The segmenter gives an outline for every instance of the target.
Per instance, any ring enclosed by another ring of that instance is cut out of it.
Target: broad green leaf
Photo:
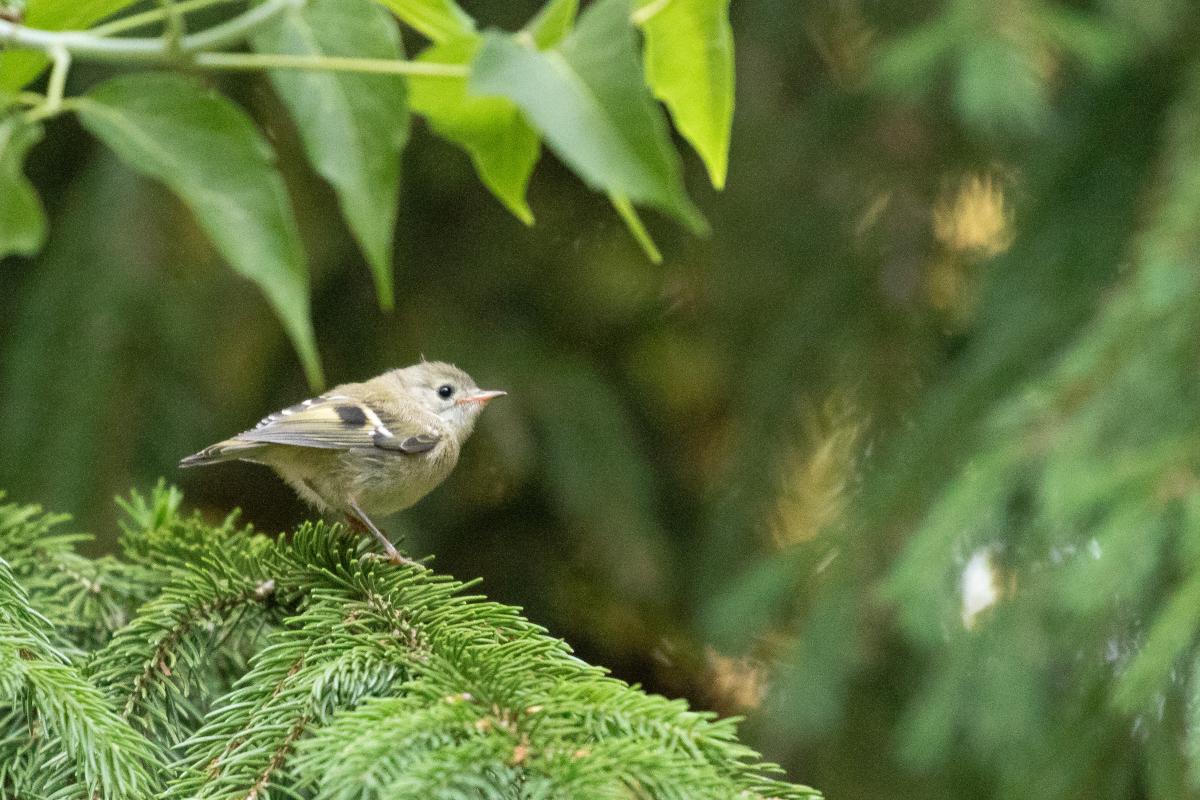
[[[453,0],[376,0],[390,10],[405,23],[436,43],[474,33],[476,29],[474,20]]]
[[[545,50],[557,46],[570,33],[578,10],[579,0],[549,0],[527,24],[523,30],[530,35],[540,50]]]
[[[24,23],[31,27],[55,30],[80,29],[86,28],[101,20],[135,4],[138,0],[28,0],[24,13]]]
[[[24,11],[24,24],[30,27],[48,30],[71,30],[84,29],[123,9],[135,4],[138,0],[29,0]],[[30,51],[0,52],[0,87],[15,89],[22,87],[34,79],[49,62],[41,53]]]
[[[491,192],[525,224],[532,224],[534,218],[525,198],[528,182],[540,155],[540,143],[537,135],[512,101],[499,97],[480,97],[467,94],[467,79],[413,76],[409,79],[411,104],[414,111],[424,116],[437,134],[465,149],[470,156],[481,179]],[[481,45],[479,37],[469,37],[431,46],[417,60],[441,63],[468,64],[474,58]]]
[[[734,104],[734,62],[732,30],[729,21],[729,0],[643,0],[634,15],[645,36],[645,75],[651,90],[668,108],[678,129],[702,157],[714,186],[719,189],[725,184]]]
[[[539,138],[514,103],[501,97],[479,97],[468,94],[467,80],[413,76],[409,79],[413,109],[424,116],[435,132],[468,152],[481,179],[493,194],[525,224],[533,224],[534,217],[526,201],[527,185],[541,153]],[[569,32],[578,7],[578,0],[550,0],[525,28],[524,32],[542,49],[556,46]],[[473,33],[429,47],[417,59],[433,63],[470,64],[482,45],[482,38]]]
[[[579,25],[564,42],[560,51],[540,52],[525,46],[514,37],[493,33],[486,35],[484,46],[474,63],[469,88],[475,94],[504,96],[515,102],[564,162],[596,190],[625,196],[631,201],[652,205],[677,216],[694,230],[703,232],[705,224],[683,189],[678,159],[660,110],[643,85],[627,0],[600,0],[581,16]]]
[[[27,153],[42,137],[42,126],[26,123],[19,117],[12,116],[0,120],[0,257],[10,254],[32,255],[41,249],[46,236],[46,218],[40,201],[35,190],[23,173],[23,162]]]
[[[192,211],[217,248],[236,271],[259,284],[291,338],[314,388],[323,384],[309,313],[309,291],[305,257],[284,183],[272,164],[273,152],[244,112],[221,96],[184,77],[160,73],[136,73],[103,82],[81,98],[77,107],[81,123],[137,171],[165,183]]]
[[[276,70],[269,76],[298,126],[310,164],[335,188],[343,215],[372,268],[380,304],[389,310],[393,305],[392,248],[397,213],[400,178],[400,154],[409,137],[405,81],[397,76],[312,71]],[[257,51],[316,56],[339,56],[399,59],[403,56],[398,30],[391,16],[367,0],[314,0],[255,37],[252,44]]]

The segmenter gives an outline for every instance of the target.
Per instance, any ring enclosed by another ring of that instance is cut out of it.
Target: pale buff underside
[[[433,449],[425,453],[411,454],[364,449],[343,451],[278,445],[254,453],[253,460],[271,467],[306,501],[321,511],[349,513],[348,501],[352,501],[369,514],[387,515],[410,507],[431,491],[447,477],[457,463],[460,447],[453,437],[446,437]]]

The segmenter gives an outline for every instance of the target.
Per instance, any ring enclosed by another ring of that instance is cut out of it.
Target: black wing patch
[[[339,418],[344,425],[348,427],[359,427],[367,424],[367,417],[364,411],[360,406],[351,404],[336,405],[335,410]]]

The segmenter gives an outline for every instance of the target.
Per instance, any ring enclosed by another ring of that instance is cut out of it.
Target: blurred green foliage
[[[493,406],[450,481],[388,527],[454,575],[483,575],[489,596],[513,603],[622,676],[726,712],[750,713],[751,743],[833,797],[1174,798],[1200,795],[1197,618],[1198,227],[1200,219],[1200,22],[1188,2],[883,2],[766,0],[732,5],[738,94],[726,191],[713,194],[700,160],[687,155],[683,177],[713,232],[700,240],[650,215],[664,264],[649,266],[603,198],[585,191],[558,162],[544,160],[528,187],[536,227],[524,227],[479,187],[470,159],[418,122],[406,152],[395,245],[395,312],[379,312],[369,273],[330,191],[303,162],[303,143],[264,78],[227,77],[221,87],[246,106],[277,148],[311,266],[314,328],[330,381],[355,379],[426,356],[452,360],[511,396]],[[47,204],[52,234],[41,257],[0,267],[0,485],[103,530],[112,494],[172,472],[177,458],[308,394],[301,371],[260,296],[226,271],[187,213],[158,187],[135,178],[70,124],[49,126],[28,167]],[[237,466],[181,476],[189,496],[219,517],[235,504],[270,532],[301,520],[305,510],[264,470]],[[535,2],[465,3],[512,31],[534,16]],[[522,170],[502,163],[490,188],[522,184]],[[444,137],[467,120],[430,118]],[[414,87],[413,106],[437,102]]]

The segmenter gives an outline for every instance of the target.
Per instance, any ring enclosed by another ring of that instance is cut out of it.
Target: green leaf
[[[137,0],[28,0],[24,14],[25,24],[32,27],[56,30],[82,29],[135,4]]]
[[[627,0],[600,0],[581,15],[579,25],[558,51],[538,52],[512,37],[490,32],[475,63],[469,89],[476,94],[505,96],[515,102],[565,163],[593,188],[607,193],[614,192],[674,214],[694,230],[703,231],[706,225],[683,188],[677,155],[672,146],[662,113],[644,87]]]
[[[343,214],[373,272],[380,304],[387,309],[393,308],[392,252],[400,183],[400,154],[408,140],[408,118],[404,79],[394,76],[313,71],[272,70],[269,77],[297,124],[310,164],[334,187]],[[252,40],[257,51],[315,56],[353,56],[392,60],[404,57],[398,30],[391,16],[367,0],[316,0],[293,12]]]
[[[259,284],[290,336],[304,366],[310,383],[317,388],[324,384],[310,320],[308,277],[298,229],[282,179],[273,166],[271,149],[245,113],[224,98],[184,77],[159,73],[138,73],[112,79],[94,88],[77,103],[81,123],[139,173],[161,180],[190,208],[219,251],[236,271]]]
[[[40,250],[44,243],[46,234],[46,218],[36,191],[22,172],[23,161],[29,149],[42,138],[41,125],[28,124],[16,116],[0,120],[0,257],[14,253],[29,256]]]
[[[661,264],[663,259],[662,255],[636,211],[627,198],[614,193],[609,196],[612,204],[626,225],[628,229],[649,260],[655,264]]]
[[[546,50],[557,46],[570,33],[578,10],[579,0],[549,0],[525,27],[523,31],[532,37],[539,50]]]
[[[121,10],[135,4],[137,0],[29,0],[24,13],[24,24],[30,27],[46,30],[71,30],[84,29]],[[14,89],[24,86],[33,80],[49,63],[47,58],[40,53],[31,51],[0,52],[0,87]]]
[[[714,186],[720,190],[725,182],[734,104],[734,60],[732,31],[729,21],[729,0],[644,0],[633,16],[645,35],[645,67],[646,79],[652,91],[668,108],[678,129],[702,157]]]
[[[391,11],[405,23],[436,43],[474,33],[476,29],[474,19],[460,8],[454,0],[376,0]]]
[[[533,224],[534,218],[525,198],[528,182],[540,155],[540,144],[537,134],[529,125],[515,104],[505,98],[468,96],[466,79],[412,76],[409,81],[412,110],[423,115],[437,134],[465,149],[469,154],[481,179],[491,192],[525,224]],[[480,48],[481,41],[477,36],[433,45],[419,56],[418,60],[439,63],[469,64]]]
[[[467,151],[481,179],[493,194],[519,219],[528,226],[535,221],[526,199],[528,182],[541,154],[539,137],[513,102],[502,97],[481,97],[468,94],[467,80],[412,75],[409,80],[413,110],[423,115],[436,133]],[[570,31],[578,6],[578,0],[550,0],[522,31],[541,49],[557,46]],[[432,46],[420,54],[417,60],[445,64],[470,64],[484,43],[480,36],[471,33]]]

